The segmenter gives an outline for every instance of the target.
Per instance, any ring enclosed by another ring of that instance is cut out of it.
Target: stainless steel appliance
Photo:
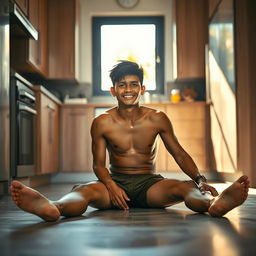
[[[35,173],[36,151],[36,117],[37,113],[35,108],[35,104],[36,100],[34,91],[32,89],[32,84],[15,72],[11,77],[11,144],[11,168],[13,177],[24,177],[36,174]]]
[[[9,51],[9,40],[10,36],[9,21],[9,14],[8,10],[9,2],[8,0],[1,0],[0,3],[0,189],[3,193],[3,189],[8,182],[10,175],[10,136],[9,129],[10,131],[9,118],[10,115],[9,110],[9,60],[10,56]]]
[[[24,37],[31,38],[35,40],[38,40],[38,32],[33,26],[27,18],[22,12],[19,8],[16,3],[10,2],[9,9],[10,13],[11,29],[11,33],[16,35],[20,37]]]
[[[34,110],[31,96],[29,103],[23,100],[29,95],[33,95],[30,90],[25,89],[26,93],[25,97],[20,94],[16,86],[13,86],[13,90],[10,91],[11,87],[10,78],[10,39],[12,36],[26,38],[32,38],[36,40],[38,37],[38,33],[26,17],[15,3],[14,1],[6,0],[0,0],[0,194],[7,192],[8,183],[12,176],[26,176],[34,173],[35,155],[34,139],[35,119],[35,113],[33,114],[27,109]],[[18,78],[20,83],[24,83],[26,87],[31,85],[23,80]],[[20,99],[19,103],[15,102]],[[12,106],[10,110],[10,105]]]

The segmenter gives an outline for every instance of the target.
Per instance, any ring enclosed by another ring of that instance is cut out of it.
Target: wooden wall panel
[[[176,8],[176,14],[175,16],[176,20],[177,42],[177,79],[192,78],[200,78],[205,77],[205,45],[207,42],[208,8],[208,1],[202,0],[178,0],[175,2]]]
[[[249,177],[251,186],[256,187],[256,172],[255,168],[256,150],[256,103],[255,99],[256,91],[256,74],[255,70],[256,62],[256,47],[255,49],[256,41],[256,18],[255,14],[256,6],[256,1],[252,0],[243,1],[235,0],[236,30],[236,38],[235,36],[237,51],[236,50],[237,84],[237,98],[238,106],[237,110],[238,120],[238,171],[245,173]]]

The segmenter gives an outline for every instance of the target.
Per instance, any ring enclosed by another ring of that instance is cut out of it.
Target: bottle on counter
[[[172,89],[171,91],[170,100],[171,102],[176,103],[181,101],[181,93],[179,89]]]

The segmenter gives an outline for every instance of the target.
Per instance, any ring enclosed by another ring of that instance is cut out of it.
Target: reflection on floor
[[[112,256],[131,256],[154,255],[160,256],[167,255],[184,256],[188,255],[223,256],[255,255],[256,233],[256,190],[250,190],[249,198],[243,205],[227,214],[224,218],[213,218],[205,214],[196,214],[185,207],[183,203],[164,209],[132,209],[127,212],[116,210],[109,210],[101,211],[91,208],[81,217],[67,219],[63,218],[55,223],[47,223],[35,216],[21,211],[11,202],[10,197],[1,198],[0,203],[0,255],[26,255],[37,256],[46,255],[63,256],[67,255],[78,256],[96,255],[103,256],[107,255]],[[40,187],[40,191],[52,200],[58,199],[60,195],[68,192],[73,185],[63,184]],[[219,184],[217,187],[219,191],[224,187]]]

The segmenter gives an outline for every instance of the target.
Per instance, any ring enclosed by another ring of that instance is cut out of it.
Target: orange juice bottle
[[[171,102],[176,103],[181,101],[181,97],[180,90],[178,89],[172,89],[171,92],[170,98]]]

